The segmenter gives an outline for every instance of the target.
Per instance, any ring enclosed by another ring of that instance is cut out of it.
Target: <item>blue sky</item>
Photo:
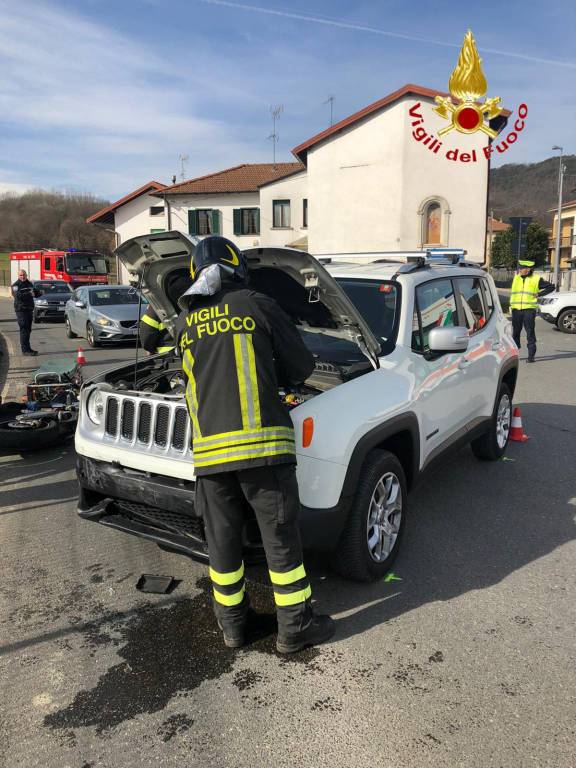
[[[550,157],[552,144],[561,144],[567,153],[576,153],[576,4],[571,0],[472,3],[366,0],[353,3],[336,0],[254,0],[254,4],[223,0],[24,0],[0,0],[0,191],[34,187],[91,192],[113,200],[151,179],[167,182],[180,171],[179,154],[188,154],[188,178],[244,162],[259,162],[272,160],[270,105],[281,104],[285,107],[278,126],[277,160],[292,160],[290,149],[329,125],[328,95],[335,95],[334,118],[341,119],[408,82],[445,90],[465,32],[470,26],[476,39],[488,82],[488,95],[500,95],[505,106],[514,110],[523,100],[530,108],[526,131],[506,157],[505,162],[534,162]]]

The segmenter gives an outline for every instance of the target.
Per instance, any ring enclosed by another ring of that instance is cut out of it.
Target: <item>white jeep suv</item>
[[[474,264],[433,263],[423,255],[406,263],[322,264],[305,252],[284,248],[254,248],[246,251],[252,287],[274,297],[295,322],[316,359],[315,371],[301,387],[280,390],[278,395],[289,408],[296,432],[297,472],[302,509],[301,530],[305,547],[332,551],[335,570],[351,579],[369,581],[384,575],[396,557],[406,524],[407,494],[430,466],[450,449],[468,442],[479,459],[496,460],[504,454],[508,440],[519,356],[491,278]],[[82,517],[157,542],[162,548],[207,560],[203,522],[194,509],[194,469],[180,360],[171,352],[107,371],[83,387],[76,441],[80,490],[79,513]],[[186,234],[171,232],[133,238],[116,251],[162,320],[173,330],[178,313],[176,288],[188,270],[195,243]],[[248,508],[244,538],[246,560],[261,559],[263,551],[256,521]]]
[[[553,292],[548,294],[544,297],[538,299],[538,307],[540,316],[547,321],[556,325],[559,330],[566,333],[572,334],[576,333],[576,291],[571,291],[567,292]]]

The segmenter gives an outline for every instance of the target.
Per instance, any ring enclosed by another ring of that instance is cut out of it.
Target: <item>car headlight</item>
[[[36,304],[41,306],[45,306],[48,305],[48,301],[44,299],[36,299]]]
[[[540,304],[543,305],[547,305],[553,303],[558,300],[557,296],[552,298],[544,298],[540,299]]]
[[[94,319],[97,324],[99,325],[106,326],[110,326],[114,325],[114,322],[108,318],[102,315],[96,315]]]
[[[88,397],[86,405],[86,410],[89,418],[94,424],[99,425],[101,424],[104,413],[104,397],[103,393],[100,389],[95,388]]]

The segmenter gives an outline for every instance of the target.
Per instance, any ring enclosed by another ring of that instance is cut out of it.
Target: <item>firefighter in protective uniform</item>
[[[528,354],[527,363],[535,362],[536,349],[535,320],[538,306],[537,298],[555,290],[554,285],[540,277],[533,275],[534,261],[526,260],[518,261],[519,269],[512,282],[510,298],[510,307],[512,314],[513,338],[517,346],[521,347],[521,333],[523,326],[526,332]]]
[[[242,537],[246,502],[253,509],[260,529],[277,608],[278,626],[277,650],[286,654],[329,639],[335,630],[331,617],[314,614],[311,605],[311,588],[304,566],[298,519],[300,508],[295,469],[295,436],[291,419],[277,392],[280,385],[300,385],[311,373],[315,363],[293,323],[274,300],[249,288],[245,257],[230,240],[212,235],[200,241],[192,258],[192,286],[179,300],[184,311],[178,322],[178,341],[187,384],[186,398],[192,426],[192,446],[196,478],[195,503],[204,520],[209,554],[215,613],[227,647],[242,647],[249,602],[245,589]]]
[[[149,304],[145,313],[141,316],[139,334],[143,348],[151,354],[158,354],[174,350],[174,343],[172,338],[164,323],[160,319],[152,307]]]

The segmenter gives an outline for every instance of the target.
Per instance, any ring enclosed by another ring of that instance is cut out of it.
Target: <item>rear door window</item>
[[[418,352],[426,352],[429,348],[428,341],[429,333],[433,328],[458,325],[458,317],[456,301],[452,281],[448,279],[438,279],[416,286],[412,330],[412,348]]]

